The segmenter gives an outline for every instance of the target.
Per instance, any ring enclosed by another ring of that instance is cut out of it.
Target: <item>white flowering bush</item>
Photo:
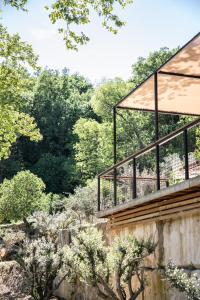
[[[58,274],[62,264],[63,253],[62,248],[58,248],[53,242],[47,241],[44,237],[39,239],[31,241],[29,240],[26,241],[23,248],[19,254],[17,259],[20,264],[25,272],[25,276],[30,284],[30,295],[36,300],[48,300],[52,296],[54,291],[59,287],[60,283],[64,280],[65,276],[62,277],[55,287],[53,283]]]
[[[73,194],[70,194],[68,198],[65,198],[64,202],[64,206],[66,210],[73,210],[76,214],[81,224],[84,220],[89,221],[93,221],[93,219],[95,212],[97,208],[96,200],[97,198],[97,182],[93,180],[94,181],[88,181],[87,186],[81,187],[83,186],[80,186],[76,187]]]
[[[145,288],[145,276],[144,259],[155,251],[156,244],[149,239],[146,241],[142,240],[140,241],[131,236],[125,239],[117,239],[112,246],[106,246],[101,232],[96,229],[91,227],[79,232],[76,237],[73,238],[71,246],[66,247],[64,256],[65,268],[68,268],[71,280],[75,280],[77,277],[82,281],[97,288],[98,295],[104,299],[126,300],[127,299],[132,300],[136,299]],[[132,282],[134,276],[138,281],[138,288],[134,288]],[[126,284],[130,290],[128,295],[125,289]]]
[[[169,262],[167,266],[165,267],[164,274],[165,278],[167,278],[170,283],[172,287],[176,288],[181,292],[185,293],[188,299],[199,300],[200,298],[200,278],[196,275],[198,274],[193,274],[190,278],[187,273],[185,273],[183,269],[180,269],[175,266],[172,262]]]
[[[74,212],[72,211],[63,211],[62,213],[58,213],[51,215],[46,212],[39,211],[41,212],[36,212],[30,217],[28,219],[29,224],[31,224],[31,228],[33,229],[34,234],[38,237],[44,237],[49,241],[56,243],[58,243],[59,231],[63,229],[74,228],[76,224],[76,216]]]
[[[74,228],[74,224],[75,220],[72,212],[66,212],[50,215],[45,212],[37,212],[27,219],[30,226],[29,231],[20,249],[16,258],[19,263],[22,267],[30,284],[30,294],[34,300],[47,300],[51,298],[55,290],[59,287],[61,283],[68,275],[68,268],[63,269],[62,275],[60,272],[63,266],[63,252],[64,246],[58,241],[59,231],[63,229],[69,229]]]

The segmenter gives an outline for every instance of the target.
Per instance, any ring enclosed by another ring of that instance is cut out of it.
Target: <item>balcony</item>
[[[198,34],[184,46],[168,61],[157,70],[142,83],[118,103],[113,107],[113,149],[114,165],[110,168],[98,175],[98,206],[99,216],[103,217],[114,207],[129,207],[129,204],[138,203],[138,199],[149,199],[172,192],[171,187],[175,185],[183,188],[182,182],[186,182],[200,175],[200,83],[200,34]],[[153,113],[155,117],[155,137],[154,142],[144,148],[139,150],[121,161],[117,162],[116,125],[116,113],[118,109],[135,110],[143,111]],[[160,137],[159,128],[159,116],[161,113],[193,116],[193,121],[174,131],[163,137]]]

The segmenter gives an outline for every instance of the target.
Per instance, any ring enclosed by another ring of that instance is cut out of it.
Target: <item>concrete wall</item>
[[[107,234],[109,238],[109,242],[112,243],[112,240],[117,236],[127,236],[128,234],[132,234],[138,238],[143,238],[151,236],[158,244],[155,255],[152,255],[147,262],[147,265],[153,268],[159,263],[161,265],[165,265],[171,260],[177,265],[183,267],[188,272],[200,273],[200,211],[195,211],[191,213],[183,215],[180,217],[172,216],[171,218],[163,220],[144,223],[133,225],[131,223],[125,226],[114,227],[108,228]],[[169,287],[169,286],[160,276],[158,272],[154,271],[148,273],[148,279],[149,285],[146,289],[144,295],[139,298],[139,300],[185,300],[186,298],[183,294]],[[196,270],[191,271],[191,268]]]
[[[59,288],[56,292],[55,295],[67,300],[102,300],[101,298],[97,296],[97,292],[95,288],[88,285],[86,285],[80,282],[77,282],[74,286],[70,284],[65,280],[61,284]],[[59,232],[59,239],[62,245],[67,244],[69,244],[70,239],[69,236],[69,231],[67,230],[63,230]],[[106,233],[107,231],[107,222],[103,221],[97,224],[96,223],[96,227],[104,233],[104,237],[107,242],[108,242],[108,238],[109,238]]]
[[[177,265],[183,267],[187,272],[200,272],[200,209],[192,212],[184,214],[178,217],[173,215],[167,219],[156,221],[151,221],[134,225],[130,223],[123,226],[110,226],[109,222],[100,227],[103,230],[108,243],[112,243],[113,239],[118,236],[124,237],[130,234],[138,238],[148,238],[150,235],[158,244],[156,253],[149,258],[146,263],[149,267],[155,268],[157,264],[164,265],[171,260]],[[144,294],[139,297],[138,300],[186,300],[187,298],[176,290],[171,288],[166,281],[161,278],[160,274],[156,271],[148,272],[148,286],[145,290]],[[66,299],[77,300],[99,300],[94,289],[88,286],[79,285],[73,288],[65,281],[61,286],[58,292],[58,295]],[[191,271],[191,267],[197,269],[192,271]]]

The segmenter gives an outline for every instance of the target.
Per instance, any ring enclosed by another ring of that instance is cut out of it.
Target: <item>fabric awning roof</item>
[[[156,71],[157,75],[158,106],[158,111],[162,113],[170,113],[192,115],[200,115],[200,33],[199,33],[183,47],[169,60]],[[131,92],[116,105],[115,107],[148,111],[155,111],[155,72],[141,84]]]

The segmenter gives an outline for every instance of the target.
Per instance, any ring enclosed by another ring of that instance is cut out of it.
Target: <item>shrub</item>
[[[78,279],[97,288],[98,295],[104,299],[117,300],[133,300],[137,298],[145,288],[145,278],[144,274],[145,270],[144,265],[144,259],[155,251],[156,244],[149,239],[145,241],[143,240],[140,241],[130,236],[125,239],[117,239],[112,246],[106,246],[101,232],[94,228],[88,228],[81,231],[72,239],[72,243],[70,247],[66,247],[64,258],[66,267],[69,271],[71,281]],[[134,288],[133,283],[133,277],[138,281],[138,288]],[[129,295],[126,293],[125,286],[128,285],[129,291]]]
[[[64,212],[60,214],[50,215],[44,212],[36,212],[28,221],[33,229],[33,234],[28,236],[17,255],[17,260],[22,267],[30,284],[30,295],[36,300],[50,300],[54,292],[68,275],[68,268],[64,269],[62,275],[60,272],[63,265],[63,251],[64,247],[58,240],[59,230],[64,229],[69,229],[69,227],[73,226],[74,219],[72,214],[68,212]]]
[[[40,238],[45,237],[47,241],[50,241],[54,243],[58,244],[59,231],[63,229],[67,229],[70,227],[71,231],[75,228],[76,222],[76,216],[70,211],[64,211],[66,212],[58,213],[51,215],[45,212],[35,212],[32,217],[28,217],[28,221],[32,230],[32,231],[37,238]]]
[[[55,244],[43,238],[45,237],[31,241],[26,241],[22,251],[19,255],[17,260],[20,264],[25,272],[27,279],[30,284],[30,295],[36,300],[45,300],[50,299],[54,292],[59,286],[61,282],[54,286],[53,283],[58,274],[59,270],[62,265],[62,248],[57,248]]]
[[[181,292],[185,293],[188,299],[199,300],[200,298],[200,278],[196,275],[198,274],[193,274],[190,278],[187,273],[185,273],[183,269],[180,269],[177,267],[171,262],[169,262],[165,268],[164,273],[165,278],[167,278],[170,283],[172,287],[176,288]]]
[[[5,179],[0,186],[0,222],[11,221],[17,221],[25,218],[36,210],[40,210],[45,208],[47,197],[43,192],[45,188],[45,185],[42,180],[35,175],[28,171],[21,171],[10,180]]]
[[[65,209],[67,210],[71,210],[75,211],[81,223],[82,220],[85,219],[88,221],[92,221],[92,219],[95,213],[97,206],[96,202],[97,196],[97,185],[96,181],[90,181],[92,182],[88,182],[88,185],[84,187],[79,186],[75,189],[74,194],[72,194],[67,198],[65,200]]]

